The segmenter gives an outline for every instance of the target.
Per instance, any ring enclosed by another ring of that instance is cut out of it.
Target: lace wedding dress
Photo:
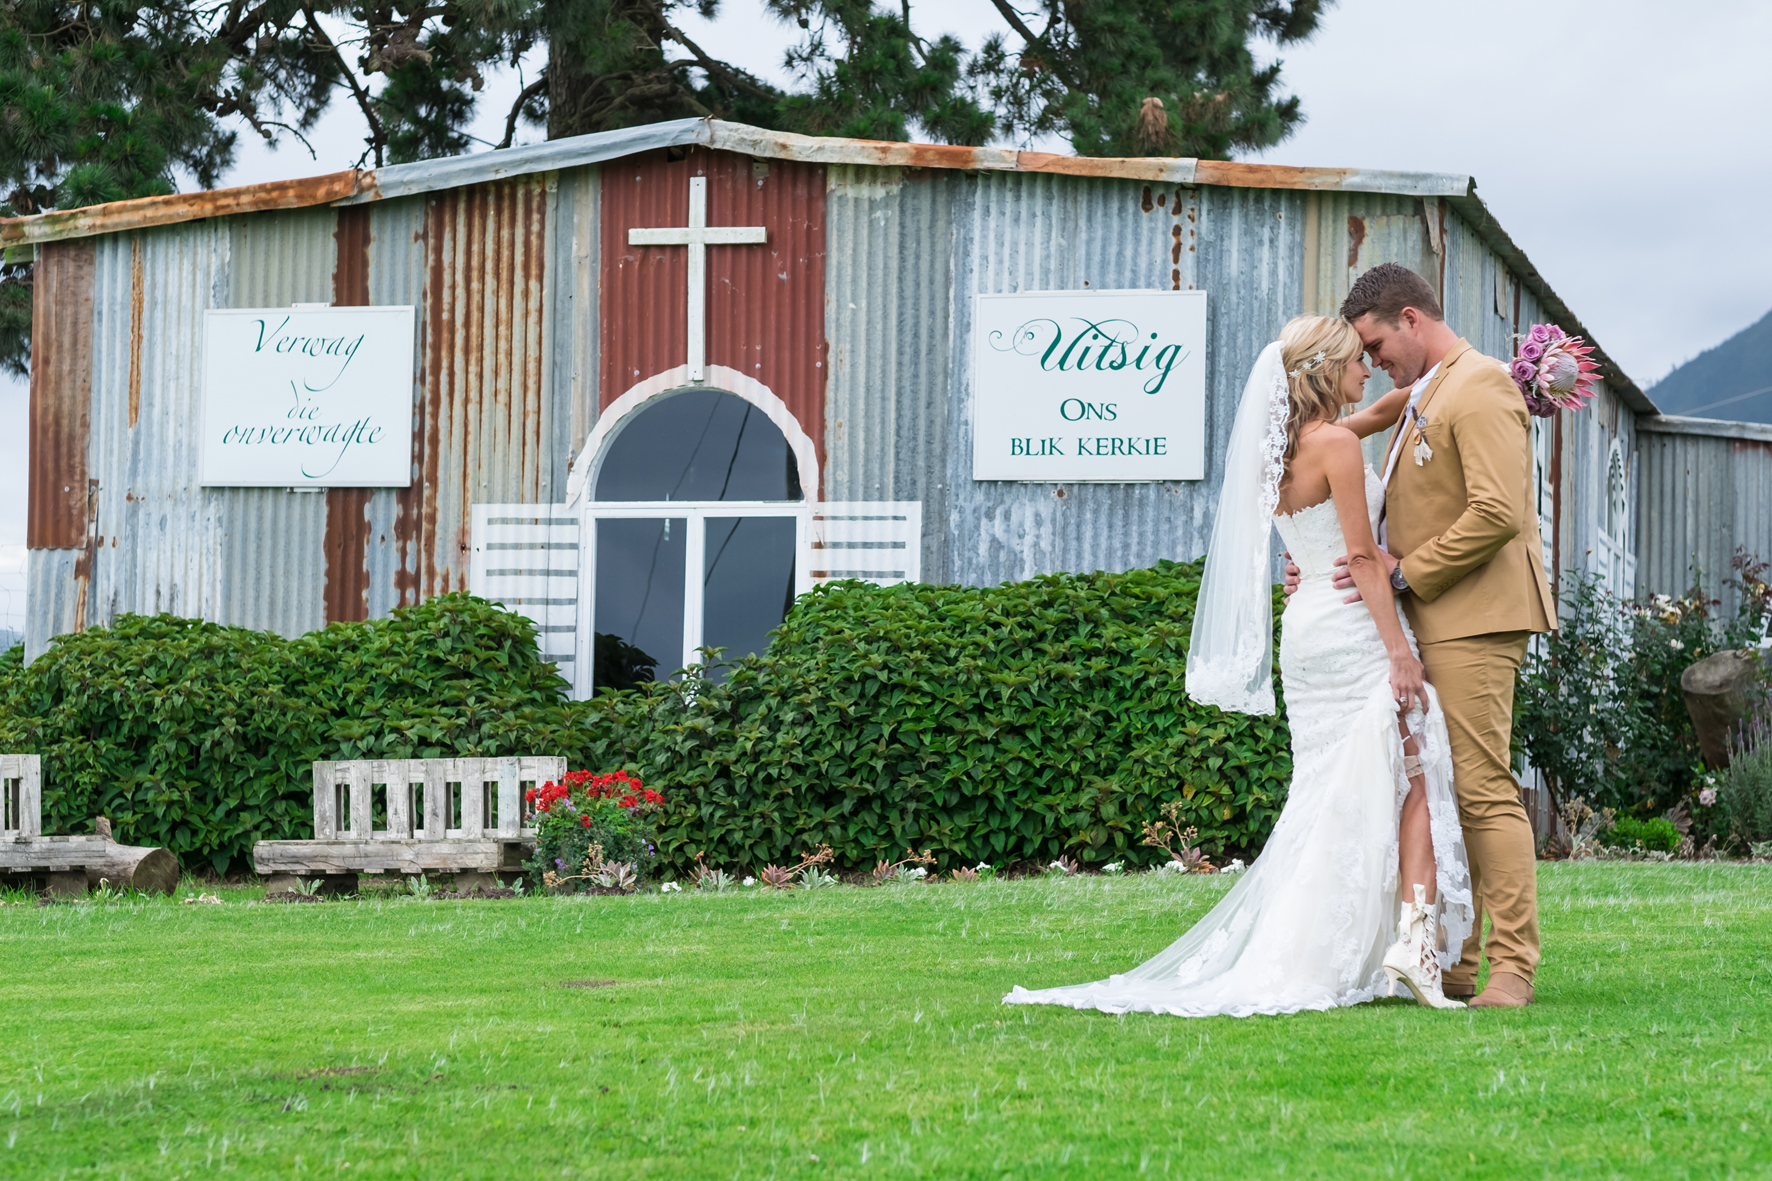
[[[1333,500],[1276,518],[1265,495],[1259,498],[1301,571],[1301,583],[1282,614],[1280,662],[1294,760],[1287,802],[1262,853],[1195,927],[1148,962],[1102,981],[1030,991],[1017,985],[1004,1003],[1063,1005],[1115,1013],[1145,1011],[1187,1016],[1279,1014],[1352,1005],[1392,993],[1381,962],[1395,935],[1399,904],[1398,821],[1409,786],[1386,652],[1369,609],[1332,587],[1334,560],[1347,552]],[[1450,966],[1470,929],[1473,910],[1468,868],[1453,794],[1450,755],[1444,720],[1430,686],[1428,708],[1407,719],[1421,749],[1436,866],[1442,968]],[[1375,529],[1385,490],[1375,473],[1366,468],[1366,509]],[[1269,544],[1261,530],[1259,588],[1265,598]],[[1267,709],[1242,701],[1225,707],[1271,713],[1271,690]]]

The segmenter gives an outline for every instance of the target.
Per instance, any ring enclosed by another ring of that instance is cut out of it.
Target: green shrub
[[[592,701],[588,766],[627,768],[668,797],[660,825],[661,854],[682,870],[703,850],[713,866],[784,864],[823,843],[833,846],[838,864],[857,869],[900,857],[908,846],[935,851],[942,866],[1051,860],[1064,853],[1089,862],[1149,863],[1157,854],[1139,843],[1140,828],[1174,798],[1210,852],[1258,850],[1284,801],[1291,770],[1285,718],[1225,714],[1187,699],[1182,676],[1201,565],[1164,563],[1151,570],[1052,576],[996,587],[827,585],[798,600],[765,654],[736,661],[721,684],[697,677],[600,695]]]
[[[1684,670],[1713,653],[1754,644],[1772,617],[1772,598],[1762,577],[1766,566],[1742,551],[1732,563],[1741,605],[1732,618],[1716,611],[1718,604],[1697,584],[1682,598],[1658,595],[1632,602],[1608,593],[1595,576],[1569,572],[1558,631],[1535,640],[1524,663],[1515,695],[1514,745],[1549,781],[1559,801],[1581,794],[1591,805],[1655,816],[1682,803],[1695,810],[1701,763],[1696,735],[1678,683]]]
[[[274,635],[168,616],[121,616],[111,625],[60,638],[29,667],[10,656],[0,666],[0,749],[43,755],[45,832],[89,832],[94,816],[110,816],[120,842],[167,846],[186,864],[209,860],[218,870],[248,858],[255,840],[312,837],[311,761],[320,759],[480,756],[571,752],[576,735],[558,672],[538,657],[529,621],[464,594],[450,594],[369,623],[336,624],[289,642]]]
[[[1724,775],[1718,794],[1718,802],[1731,832],[1750,846],[1772,840],[1772,731],[1765,713],[1746,724],[1740,738],[1733,746],[1731,763]]]
[[[29,667],[0,660],[0,748],[44,755],[46,830],[87,831],[94,815],[110,815],[121,841],[169,846],[186,861],[243,862],[256,840],[311,837],[311,761],[329,759],[555,754],[580,767],[632,771],[669,800],[657,823],[660,858],[683,872],[704,849],[711,864],[748,868],[788,863],[827,843],[842,867],[867,869],[914,846],[937,853],[943,866],[1076,859],[1144,864],[1158,855],[1138,843],[1141,827],[1174,799],[1210,854],[1258,851],[1282,806],[1291,771],[1285,718],[1228,715],[1185,698],[1182,673],[1201,565],[1166,564],[1117,574],[1057,575],[990,588],[832,584],[798,600],[765,654],[736,661],[719,684],[696,674],[570,703],[555,668],[539,659],[530,622],[463,594],[441,596],[373,623],[337,624],[295,640],[165,616],[119,618],[113,626],[62,638]]]
[[[1616,818],[1610,831],[1602,837],[1603,843],[1619,848],[1639,848],[1651,851],[1674,852],[1680,844],[1681,834],[1672,822],[1660,817],[1643,820],[1626,816]]]

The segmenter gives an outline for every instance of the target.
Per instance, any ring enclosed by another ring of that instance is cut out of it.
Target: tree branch
[[[700,65],[710,73],[718,76],[729,84],[763,98],[774,99],[780,97],[773,92],[732,73],[728,67],[710,56],[678,29],[667,22],[663,25],[665,37],[682,45],[694,55]]]
[[[1023,37],[1024,41],[1030,46],[1040,43],[1040,38],[1034,34],[1028,26],[1006,0],[992,0],[993,5],[1016,32]]]
[[[926,67],[928,63],[928,55],[921,39],[914,34],[911,23],[911,7],[910,0],[901,0],[902,17],[908,41]]]
[[[510,148],[522,109],[531,99],[544,90],[547,85],[547,77],[545,73],[523,89],[512,106],[508,114],[504,137],[496,146],[497,149]]]
[[[345,77],[364,117],[370,128],[370,147],[375,159],[375,167],[383,167],[383,150],[386,137],[380,121],[374,110],[369,96],[358,82],[353,72],[334,43],[319,25],[311,4],[304,0],[302,10],[312,34],[321,39],[324,49],[332,54]]]

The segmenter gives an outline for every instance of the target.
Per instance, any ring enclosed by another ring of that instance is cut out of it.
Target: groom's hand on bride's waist
[[[1354,603],[1362,600],[1351,573],[1348,569],[1348,558],[1344,555],[1335,559],[1333,582],[1334,587],[1339,590],[1349,590],[1353,592],[1344,598],[1344,603]],[[1400,560],[1386,550],[1380,549],[1379,554],[1384,562],[1387,576],[1396,570]],[[1293,585],[1289,582],[1288,593]]]
[[[1300,569],[1291,559],[1289,551],[1283,551],[1283,555],[1286,559],[1284,583],[1284,594],[1289,596],[1296,592],[1300,583]]]

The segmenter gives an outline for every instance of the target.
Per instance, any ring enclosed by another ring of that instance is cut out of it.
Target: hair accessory
[[[1288,378],[1297,378],[1302,374],[1313,370],[1325,362],[1327,350],[1319,349],[1312,357],[1301,363],[1297,368],[1288,371]]]

